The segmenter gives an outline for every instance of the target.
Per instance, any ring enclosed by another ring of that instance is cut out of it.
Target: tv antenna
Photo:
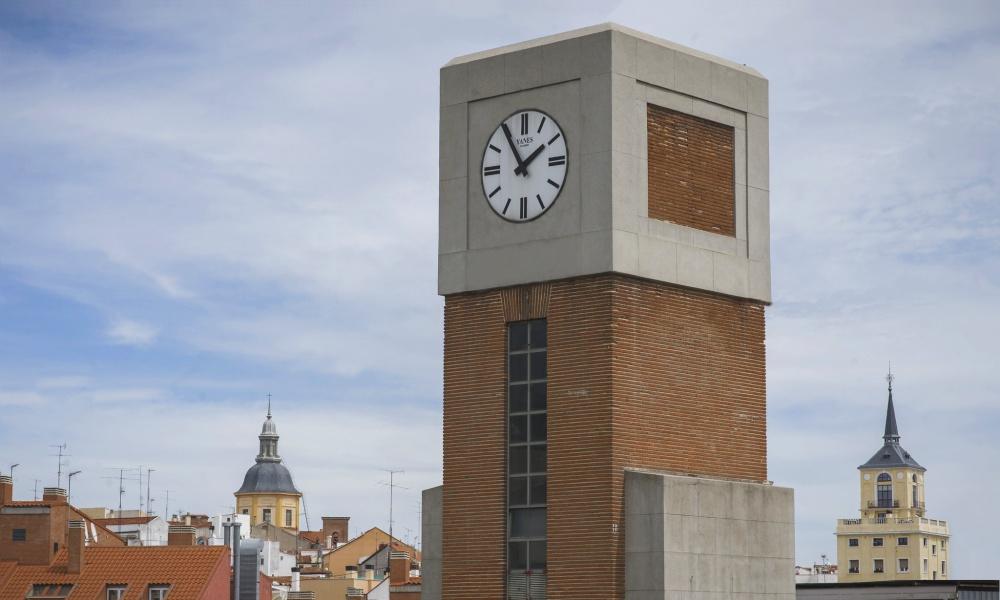
[[[57,449],[57,453],[49,456],[58,456],[57,475],[57,483],[56,487],[61,488],[61,478],[62,470],[65,465],[63,459],[69,455],[64,453],[67,448],[67,444],[65,443],[55,445],[51,445],[48,447]]]
[[[400,485],[394,484],[394,475],[405,474],[405,471],[399,470],[383,469],[389,476],[389,482],[380,482],[380,485],[386,485],[389,489],[389,538],[390,554],[392,550],[392,544],[394,539],[393,534],[393,493],[395,488],[404,489],[410,489]]]

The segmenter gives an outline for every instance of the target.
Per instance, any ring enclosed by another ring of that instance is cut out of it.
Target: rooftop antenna
[[[57,483],[56,487],[61,488],[61,479],[62,469],[64,465],[63,460],[64,457],[69,455],[64,454],[68,444],[64,443],[55,445],[50,445],[49,447],[57,449],[57,454],[51,455],[50,456],[58,456],[57,477]]]
[[[36,502],[38,499],[37,488],[40,480],[38,479],[34,479],[34,485],[33,498]]]
[[[67,504],[71,504],[72,494],[71,496],[72,482],[72,477],[81,473],[82,473],[82,470],[77,470],[69,473],[68,476]]]
[[[164,516],[165,520],[169,522],[170,518],[169,507],[169,490],[165,490],[165,505]]]
[[[389,538],[390,554],[392,550],[392,544],[394,540],[393,533],[393,492],[395,488],[408,489],[406,487],[394,484],[394,476],[398,474],[404,474],[405,471],[400,470],[382,469],[389,474],[389,479],[388,483],[382,482],[381,485],[387,485],[389,488]]]
[[[10,475],[10,477],[13,481],[14,476],[13,475],[15,467],[19,466],[19,463],[15,463],[10,465],[9,469]]]

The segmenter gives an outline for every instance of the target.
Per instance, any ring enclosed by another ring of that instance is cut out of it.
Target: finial
[[[272,416],[271,411],[271,393],[267,393],[268,404],[267,417],[269,420]]]
[[[888,373],[886,377],[886,379],[888,383],[888,387],[890,394],[892,390],[892,384],[894,380],[894,376],[891,371],[891,359],[889,362],[889,366]]]
[[[886,443],[898,443],[900,437],[898,432],[898,428],[893,404],[892,385],[894,378],[891,372],[891,361],[886,379],[888,384],[888,400],[884,434],[883,438]]]

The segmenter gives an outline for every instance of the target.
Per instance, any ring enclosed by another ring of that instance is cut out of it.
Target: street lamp
[[[20,465],[18,464],[20,463],[17,463],[10,465],[10,476],[13,481],[13,476],[14,468]]]
[[[71,495],[72,477],[82,472],[81,470],[77,470],[69,473],[68,478],[67,500],[67,504],[71,504]]]

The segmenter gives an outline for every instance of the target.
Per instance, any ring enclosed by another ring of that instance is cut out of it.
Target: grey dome
[[[258,462],[247,471],[242,486],[235,494],[248,493],[278,493],[301,494],[295,487],[289,470],[279,462]]]

